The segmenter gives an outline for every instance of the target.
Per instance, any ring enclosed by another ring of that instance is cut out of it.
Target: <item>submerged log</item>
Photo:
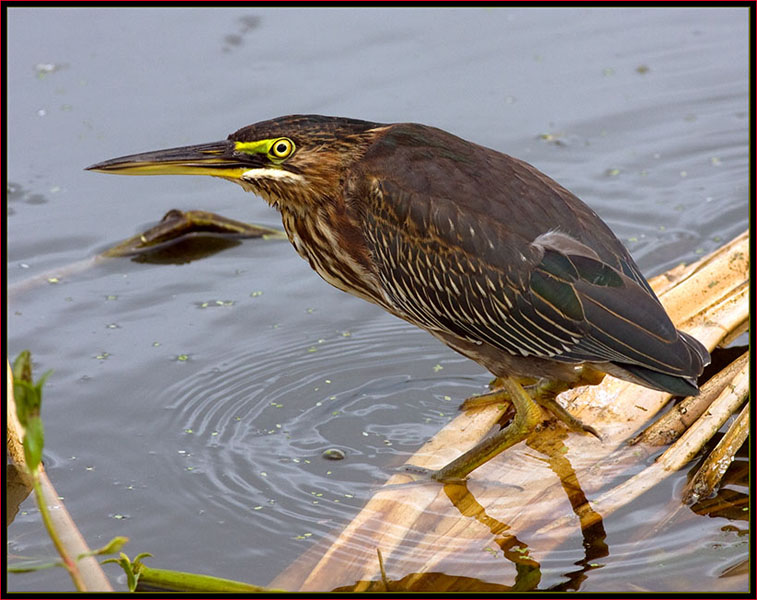
[[[582,535],[587,558],[603,544],[603,530],[596,534],[605,510],[609,513],[635,494],[612,495],[614,485],[641,476],[648,486],[682,466],[681,455],[652,464],[654,472],[645,473],[652,447],[627,444],[669,402],[670,394],[652,390],[607,376],[600,385],[577,388],[561,394],[558,399],[571,413],[601,433],[602,439],[567,431],[561,423],[548,422],[524,440],[473,472],[465,483],[447,484],[414,481],[412,475],[398,472],[379,489],[349,525],[326,547],[315,547],[272,581],[271,587],[304,591],[378,591],[388,587],[393,591],[456,591],[455,575],[461,583],[460,591],[472,591],[471,580],[502,590],[536,589],[540,578],[540,563],[570,536]],[[650,281],[676,326],[698,338],[710,350],[729,341],[747,327],[749,315],[749,241],[747,232],[693,265],[676,268]],[[485,437],[502,417],[502,407],[488,406],[461,413],[407,462],[428,469],[438,469]],[[377,549],[383,557],[383,573],[378,562]],[[596,505],[586,498],[604,499]],[[445,581],[440,588],[432,581]]]

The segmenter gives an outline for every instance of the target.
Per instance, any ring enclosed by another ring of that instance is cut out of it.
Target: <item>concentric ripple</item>
[[[199,504],[221,521],[238,519],[240,514],[249,514],[266,533],[290,539],[319,530],[322,535],[349,520],[365,502],[371,492],[448,421],[459,413],[457,407],[463,398],[483,391],[490,378],[481,368],[400,321],[384,317],[350,333],[335,332],[326,338],[304,343],[303,332],[281,330],[267,354],[253,352],[215,357],[214,365],[192,374],[163,391],[157,402],[167,407],[165,427],[178,435],[177,458],[166,463],[175,470],[178,461],[194,476],[181,478],[170,475],[181,487],[176,495],[185,504]],[[321,456],[328,448],[339,448],[347,457],[339,462]]]

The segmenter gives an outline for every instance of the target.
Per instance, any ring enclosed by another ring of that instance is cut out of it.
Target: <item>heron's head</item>
[[[320,198],[336,197],[342,184],[342,172],[360,158],[383,125],[376,123],[344,118],[313,115],[291,115],[257,123],[238,130],[223,141],[148,152],[120,157],[92,165],[88,170],[127,175],[209,175],[230,180],[260,195],[273,205],[304,206]]]

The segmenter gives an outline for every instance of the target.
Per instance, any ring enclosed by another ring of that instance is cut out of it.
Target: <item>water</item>
[[[744,9],[165,9],[11,8],[8,14],[7,271],[11,295],[7,307],[9,356],[30,347],[38,374],[52,367],[44,408],[47,471],[91,547],[120,534],[130,537],[127,554],[150,551],[155,566],[202,572],[264,584],[317,541],[347,524],[386,476],[451,418],[460,399],[483,390],[490,377],[422,332],[323,283],[285,242],[249,241],[204,259],[176,266],[113,260],[81,272],[66,269],[156,222],[170,208],[210,210],[244,221],[279,227],[278,215],[262,201],[222,181],[198,178],[115,178],[82,171],[87,165],[122,154],[221,139],[243,125],[291,112],[332,114],[383,122],[414,121],[430,124],[529,161],[589,202],[627,245],[649,276],[713,250],[748,227],[748,27]],[[741,525],[723,517],[694,516],[642,545],[634,539],[634,524],[659,513],[683,485],[681,477],[607,520],[609,556],[579,584],[582,590],[650,589],[655,591],[744,589],[745,578],[718,576],[747,555]],[[32,500],[27,500],[8,531],[10,556],[53,556]],[[580,539],[543,562],[539,590],[562,584],[582,555]],[[8,590],[71,590],[61,569],[9,576]],[[346,451],[345,461],[326,461],[320,454],[332,446]],[[111,565],[106,570],[123,590],[124,577]],[[44,273],[43,284],[14,288]],[[501,569],[501,558],[492,560],[491,574]]]

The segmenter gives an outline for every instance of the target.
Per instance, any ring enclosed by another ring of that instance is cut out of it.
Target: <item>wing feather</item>
[[[677,331],[625,248],[590,208],[569,192],[527,164],[468,143],[429,127],[404,137],[401,127],[390,140],[374,145],[359,176],[362,182],[361,223],[386,302],[391,311],[429,330],[451,333],[472,343],[489,345],[511,355],[550,359],[566,363],[611,362],[629,370],[635,378],[669,389],[669,379],[697,377],[709,356],[701,344]],[[445,152],[429,162],[422,150],[443,148]],[[481,173],[475,166],[487,163],[488,169]],[[666,375],[657,379],[650,372]]]

